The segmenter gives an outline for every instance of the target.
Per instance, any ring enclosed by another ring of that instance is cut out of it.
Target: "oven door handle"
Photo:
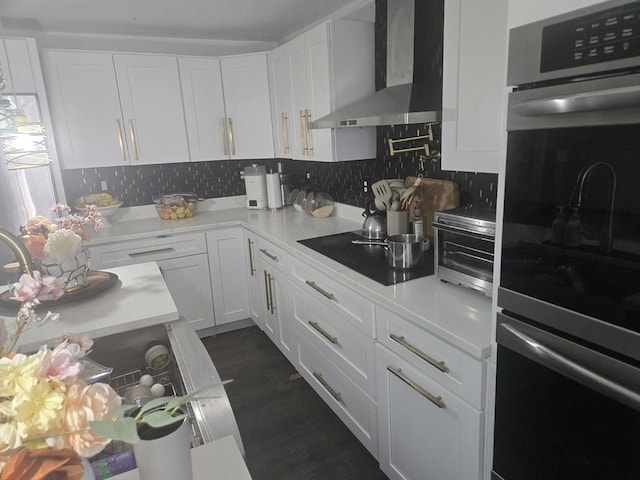
[[[589,111],[605,110],[619,108],[631,108],[640,106],[640,85],[633,85],[624,87],[605,89],[593,92],[584,92],[553,97],[529,100],[512,107],[513,112],[522,116],[540,116]]]
[[[499,323],[499,334],[502,338],[497,339],[499,343],[503,343],[509,348],[514,347],[529,358],[540,364],[564,375],[588,387],[620,402],[640,412],[640,393],[616,382],[567,357],[526,334],[512,324]],[[635,374],[635,384],[632,379],[631,385],[637,385],[638,375],[637,370]],[[613,363],[618,361],[612,359],[608,359]]]
[[[492,242],[496,241],[495,240],[494,236],[489,234],[485,234],[480,232],[476,232],[470,229],[471,227],[461,227],[456,225],[444,223],[444,221],[435,221],[431,223],[433,228],[452,233],[465,235],[473,237]]]

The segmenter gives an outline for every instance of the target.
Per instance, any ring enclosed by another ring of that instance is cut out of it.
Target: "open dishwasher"
[[[90,356],[91,360],[113,369],[109,382],[124,399],[131,387],[139,383],[140,377],[145,374],[153,375],[154,383],[161,383],[165,388],[165,395],[185,395],[225,379],[221,379],[206,349],[188,322],[181,318],[180,320],[94,339],[94,346]],[[223,385],[219,385],[203,392],[201,397],[191,401],[187,406],[191,425],[191,448],[228,436],[232,435],[244,456],[244,449],[235,418]],[[133,467],[130,454],[131,446],[121,442],[112,441],[102,452],[90,460],[96,470],[102,461],[102,470],[106,462],[124,459],[121,463],[110,471],[114,474],[123,472]],[[159,369],[152,369],[146,365],[145,354],[150,346],[162,344],[170,349],[170,360],[166,367]]]

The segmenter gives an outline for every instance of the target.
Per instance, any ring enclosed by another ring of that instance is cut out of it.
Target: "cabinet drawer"
[[[306,340],[317,348],[334,363],[355,383],[371,397],[375,396],[374,340],[336,314],[317,300],[308,292],[304,291],[298,286],[293,286],[292,291],[293,316],[297,330]]]
[[[459,350],[399,316],[377,305],[376,310],[376,325],[378,337],[378,341],[400,356],[413,364],[423,373],[436,381],[477,408],[482,410],[484,403],[483,387],[485,376],[485,367],[483,362]]]
[[[206,241],[203,233],[186,235],[171,235],[137,240],[118,242],[90,247],[91,257],[91,268],[96,269],[102,269],[145,262],[162,260],[197,254],[206,253]]]
[[[262,260],[272,267],[287,275],[287,254],[285,250],[262,238],[259,237],[258,254]]]
[[[298,260],[291,259],[291,279],[304,290],[310,292],[324,304],[339,314],[344,315],[345,320],[350,322],[369,336],[375,336],[375,327],[373,319],[374,309],[373,302],[358,294],[352,290],[306,264]]]
[[[368,450],[377,458],[377,411],[375,402],[354,384],[349,379],[346,375],[323,355],[319,350],[302,338],[298,338],[297,354],[300,372],[308,382]]]

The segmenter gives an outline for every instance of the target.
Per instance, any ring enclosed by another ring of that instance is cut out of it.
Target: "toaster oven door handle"
[[[434,221],[432,224],[433,228],[452,233],[465,235],[470,236],[491,242],[495,242],[495,237],[496,236],[480,232],[474,231],[468,227],[460,227],[462,226],[448,224],[441,222]]]

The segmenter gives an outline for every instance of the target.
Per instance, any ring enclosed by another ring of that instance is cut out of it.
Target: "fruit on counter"
[[[157,212],[161,219],[170,220],[175,220],[179,219],[190,218],[195,215],[195,202],[186,200],[185,198],[179,195],[165,195],[160,199],[161,203],[156,205]]]
[[[100,208],[102,207],[106,207],[115,205],[119,203],[118,199],[112,195],[106,192],[102,192],[98,193],[92,193],[76,198],[75,205],[80,208],[85,208],[89,205],[94,205]]]

